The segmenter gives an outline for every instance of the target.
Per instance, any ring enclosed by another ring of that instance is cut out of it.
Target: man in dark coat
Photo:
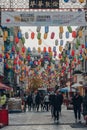
[[[87,89],[85,92],[85,96],[83,98],[83,115],[86,122],[86,126],[87,124]]]
[[[76,91],[76,92],[72,99],[73,109],[74,109],[75,121],[77,124],[77,118],[79,121],[80,124],[81,122],[81,109],[83,100],[82,96],[81,96],[79,91]]]

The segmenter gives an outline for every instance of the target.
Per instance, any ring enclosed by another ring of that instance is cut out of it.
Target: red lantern
[[[19,59],[18,64],[19,65],[21,65],[21,61]]]
[[[82,48],[85,48],[85,46],[86,45],[82,44]]]
[[[15,43],[17,44],[19,41],[18,37],[15,37]]]
[[[53,31],[51,34],[51,39],[54,39],[55,33]]]
[[[25,47],[22,47],[22,51],[24,54],[25,50]]]
[[[14,62],[15,66],[17,64],[17,60],[15,58]]]
[[[76,35],[76,31],[72,31],[72,37],[75,38],[76,38],[77,34]]]
[[[74,58],[74,62],[76,62],[76,58]]]
[[[7,52],[5,56],[6,56],[7,59],[9,56],[9,54]]]
[[[35,35],[35,33],[33,31],[31,34],[31,39],[34,39]]]
[[[51,52],[51,47],[48,47],[48,52]]]
[[[30,59],[30,55],[28,55],[27,58],[28,62]]]
[[[71,55],[74,56],[75,55],[75,51],[73,50],[72,49]]]
[[[46,52],[46,47],[44,47],[43,51]]]

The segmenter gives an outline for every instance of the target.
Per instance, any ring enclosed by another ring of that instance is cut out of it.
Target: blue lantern
[[[17,33],[17,36],[20,40],[22,37],[22,33],[20,31]]]
[[[54,45],[53,50],[55,53],[56,51],[56,47]]]
[[[63,43],[63,40],[60,40],[60,44],[62,47]]]
[[[87,42],[85,42],[85,48],[87,48]]]
[[[31,52],[31,49],[32,48],[28,47],[28,52]]]
[[[67,31],[65,35],[68,40],[69,37],[69,32]]]
[[[64,0],[64,2],[69,2],[69,0]]]
[[[48,33],[49,31],[49,27],[47,26],[45,26],[45,33]]]

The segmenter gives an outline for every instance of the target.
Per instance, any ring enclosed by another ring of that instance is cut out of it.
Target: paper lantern
[[[53,51],[49,52],[49,54],[52,58],[53,55],[53,52],[51,52]]]
[[[42,39],[39,39],[38,42],[39,45],[43,44],[42,43]]]
[[[69,2],[69,0],[64,0],[64,2]]]
[[[72,37],[75,38],[76,38],[77,34],[76,35],[76,31],[72,31]]]
[[[84,3],[84,0],[79,0],[80,3]]]
[[[53,52],[56,52],[56,46],[53,47]]]
[[[3,39],[5,42],[7,38],[3,35]]]
[[[85,48],[87,48],[87,42],[85,42]]]
[[[52,51],[50,46],[49,48],[48,46],[48,52],[51,52]]]
[[[41,52],[41,48],[39,46],[38,48],[38,52],[40,53]]]
[[[38,32],[37,37],[37,39],[41,39],[41,34],[42,33]]]
[[[38,32],[40,32],[41,28],[39,25],[36,30]]]
[[[59,32],[62,33],[64,32],[63,27],[64,26],[60,26],[59,28]]]
[[[22,38],[22,34],[21,31],[18,31],[17,36],[20,40]]]
[[[53,31],[51,34],[51,37],[49,38],[54,39],[55,33]]]
[[[79,30],[78,35],[80,38],[81,38],[83,34],[82,30]]]
[[[78,39],[76,39],[76,43],[79,47],[80,45],[80,40]]]
[[[23,45],[25,42],[25,38],[23,37],[21,39]]]
[[[85,48],[85,46],[86,45],[82,44],[82,48]]]
[[[58,44],[58,40],[56,38],[55,43],[56,47]]]
[[[25,50],[25,47],[22,47],[22,51],[24,54]]]
[[[75,55],[75,51],[73,49],[71,52],[71,56],[74,56]]]
[[[63,48],[62,46],[59,46],[59,51],[62,52]]]
[[[31,39],[34,39],[35,35],[35,33],[33,32],[31,32]]]
[[[25,38],[28,39],[29,37],[29,36],[28,32],[25,32]]]
[[[8,31],[4,31],[4,32],[3,34],[6,39],[8,36]]]
[[[60,40],[60,44],[62,47],[63,43],[63,40]]]
[[[4,49],[4,45],[3,45],[1,50],[4,51],[5,47]]]
[[[76,3],[77,0],[71,0],[72,3]]]
[[[46,52],[46,47],[45,48],[44,46],[43,51]]]
[[[49,27],[47,26],[45,26],[45,33],[48,33],[49,31]]]
[[[15,39],[15,43],[18,44],[19,43],[19,39],[16,35]]]
[[[48,34],[46,33],[44,33],[44,39],[47,39]]]
[[[63,38],[63,34],[61,33],[59,33],[59,38],[62,39]]]
[[[71,26],[68,26],[67,28],[70,33],[72,33],[72,29]]]
[[[70,32],[66,31],[65,35],[68,40],[69,37],[69,33]]]

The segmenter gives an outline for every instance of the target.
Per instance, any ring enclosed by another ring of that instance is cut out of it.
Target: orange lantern
[[[44,34],[44,39],[47,39],[47,35],[49,34],[45,33]]]
[[[51,52],[52,51],[50,46],[49,48],[48,46],[48,52]]]
[[[62,33],[63,33],[63,26],[60,26],[59,28],[59,32]]]
[[[46,52],[46,47],[45,48],[44,46],[43,51]]]

